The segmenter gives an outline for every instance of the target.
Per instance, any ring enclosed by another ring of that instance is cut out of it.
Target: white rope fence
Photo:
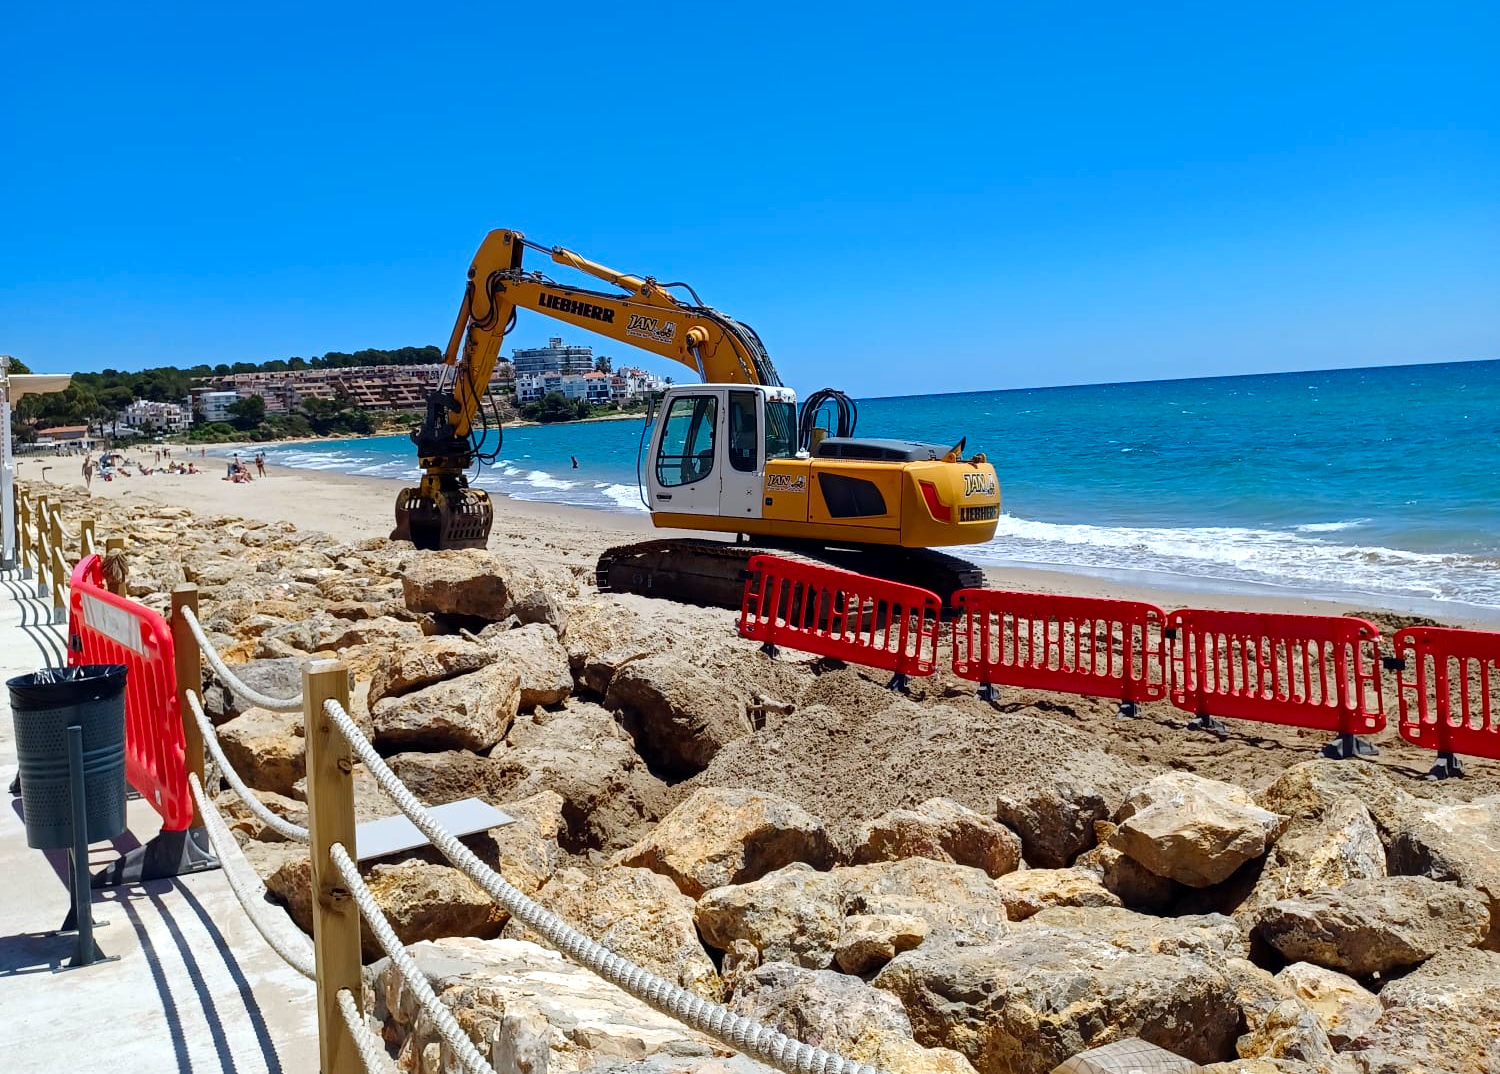
[[[360,876],[357,866],[341,844],[334,844],[330,849],[330,857],[369,927],[399,973],[433,1021],[434,1025],[450,1050],[471,1074],[495,1074],[494,1070],[454,1018],[450,1010],[437,997],[428,981],[384,916],[373,894]]]
[[[582,934],[507,882],[482,862],[452,834],[443,828],[389,769],[340,704],[329,699],[323,711],[403,814],[455,865],[515,918],[545,938],[555,949],[655,1009],[746,1054],[792,1074],[884,1074],[876,1068],[800,1042],[772,1028],[730,1011],[727,1007],[694,994],[620,956]]]
[[[337,996],[340,1012],[350,1032],[359,1056],[366,1070],[380,1074],[400,1074],[386,1052],[383,1043],[371,1030],[359,1010],[355,999],[349,990],[343,988]]]
[[[879,1069],[806,1044],[685,989],[615,953],[580,932],[508,883],[440,824],[392,772],[340,703],[328,700],[323,712],[401,811],[439,851],[509,913],[566,956],[660,1012],[788,1074],[885,1074]],[[496,1073],[441,1001],[384,916],[346,848],[336,843],[328,852],[366,923],[454,1056],[469,1074]],[[226,825],[194,775],[189,782],[232,889],[254,926],[281,957],[305,976],[316,978],[307,941],[293,945],[263,918],[267,904],[264,886],[246,863]],[[188,705],[202,733],[204,743],[228,783],[257,818],[288,839],[306,844],[311,833],[271,812],[243,782],[222,753],[215,730],[194,691],[187,691]],[[207,638],[191,607],[179,608],[204,657],[228,689],[256,705],[279,712],[303,708],[303,698],[273,698],[252,689],[230,671]],[[354,998],[347,990],[338,994],[338,1005],[367,1071],[389,1071],[393,1068],[382,1044],[365,1024]],[[249,870],[253,883],[234,873]]]
[[[274,907],[267,900],[267,889],[244,857],[236,841],[215,806],[205,793],[196,775],[190,773],[189,782],[212,847],[231,890],[252,924],[273,950],[295,970],[310,980],[316,980],[314,950],[308,938],[292,926],[285,914],[278,912],[273,916],[268,912]]]
[[[303,705],[302,693],[290,698],[277,698],[261,693],[243,682],[229,669],[212,645],[191,608],[183,607],[180,611],[198,643],[203,655],[225,686],[241,697],[257,706],[274,711],[286,712],[300,710]]]
[[[204,711],[195,691],[188,691],[187,696],[188,706],[199,726],[204,744],[223,777],[256,819],[291,841],[307,843],[310,837],[309,829],[297,825],[276,814],[263,804],[258,797],[243,781],[223,753],[216,730]]]

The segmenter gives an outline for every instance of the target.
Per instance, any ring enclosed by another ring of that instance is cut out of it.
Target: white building
[[[227,422],[230,418],[229,408],[240,400],[240,394],[235,391],[211,391],[195,390],[192,397],[194,409],[202,413],[204,422]]]
[[[515,374],[518,379],[523,375],[537,375],[549,373],[585,375],[595,369],[591,346],[566,346],[560,337],[551,337],[547,347],[537,348],[513,349],[513,365]]]
[[[137,400],[120,413],[120,419],[127,427],[145,432],[158,433],[169,433],[183,431],[192,425],[191,409],[176,403]]]
[[[608,375],[595,372],[579,375],[550,372],[541,374],[518,374],[516,378],[516,394],[519,405],[535,402],[554,392],[560,393],[570,400],[585,399],[592,404],[607,404],[612,401],[611,380]]]

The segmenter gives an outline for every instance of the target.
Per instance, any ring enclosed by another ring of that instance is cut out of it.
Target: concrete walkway
[[[313,1072],[319,1069],[314,986],[281,961],[249,923],[220,871],[95,892],[95,918],[109,923],[94,933],[101,951],[119,960],[73,970],[62,969],[74,952],[75,935],[53,935],[68,910],[67,854],[27,848],[20,800],[7,792],[18,768],[8,691],[0,690],[0,931],[0,1049],[6,1074],[76,1071],[164,1074],[221,1071],[241,1074]],[[9,571],[0,573],[0,671],[5,679],[65,661],[64,628],[50,626],[50,601],[34,599],[34,585]],[[91,847],[91,872],[156,834],[160,818],[143,800],[128,803],[129,830],[112,843]]]

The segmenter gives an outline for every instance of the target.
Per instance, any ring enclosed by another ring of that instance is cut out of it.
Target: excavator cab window
[[[758,393],[750,391],[730,391],[729,396],[729,458],[731,466],[738,472],[755,472],[757,468],[757,458],[760,440],[756,410]]]
[[[769,400],[766,403],[766,430],[765,439],[767,460],[794,457],[796,453],[796,428],[797,424],[796,403]]]
[[[659,484],[665,487],[675,487],[694,483],[708,476],[712,471],[716,437],[717,401],[713,395],[681,396],[674,400],[668,413],[656,461],[656,474]]]

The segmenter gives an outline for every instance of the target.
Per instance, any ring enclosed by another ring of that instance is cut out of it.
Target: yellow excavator
[[[954,589],[983,583],[978,568],[934,548],[977,544],[993,538],[1001,506],[996,472],[981,453],[964,459],[964,439],[950,447],[902,440],[855,438],[856,404],[831,389],[815,393],[799,410],[795,393],[783,385],[756,331],[704,304],[690,286],[615,271],[561,247],[544,247],[509,229],[489,232],[472,261],[462,303],[445,354],[446,369],[413,436],[423,473],[420,487],[400,492],[393,536],[426,550],[486,546],[493,517],[489,497],[468,483],[468,470],[497,456],[498,446],[485,453],[486,391],[504,340],[520,310],[533,311],[679,362],[695,372],[704,383],[670,386],[647,417],[651,435],[642,488],[656,527],[737,535],[735,541],[685,538],[649,541],[607,550],[598,563],[600,590],[637,592],[695,603],[739,607],[745,561],[762,548],[791,550],[851,569],[930,588],[945,600]],[[580,288],[522,268],[528,248],[618,289],[615,293]]]

